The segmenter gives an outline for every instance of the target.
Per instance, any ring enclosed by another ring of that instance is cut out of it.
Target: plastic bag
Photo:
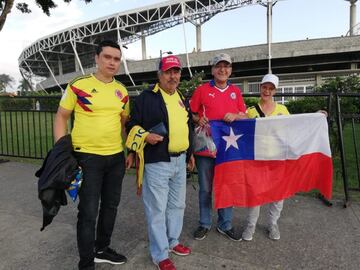
[[[194,154],[200,156],[215,158],[217,150],[215,145],[211,136],[211,129],[209,124],[207,124],[203,126],[197,126],[194,131]]]
[[[74,202],[76,201],[81,184],[83,179],[82,174],[82,170],[79,166],[79,168],[76,175],[74,180],[71,183],[68,189],[67,190],[68,194],[73,201]]]

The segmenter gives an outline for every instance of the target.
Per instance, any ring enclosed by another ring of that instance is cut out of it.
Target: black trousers
[[[79,193],[77,232],[77,241],[80,260],[78,265],[81,270],[85,269],[92,270],[95,268],[94,261],[94,250],[100,250],[105,248],[110,245],[111,238],[116,218],[117,210],[120,200],[122,187],[122,183],[125,171],[125,160],[123,152],[117,154],[106,156],[76,152],[75,155],[83,172],[83,181]],[[96,220],[98,216],[97,225],[96,227]],[[95,235],[95,227],[96,229],[96,238]]]

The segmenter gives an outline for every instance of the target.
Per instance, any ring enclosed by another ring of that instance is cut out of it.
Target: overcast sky
[[[51,12],[51,16],[47,17],[37,6],[30,5],[33,12],[29,14],[22,14],[14,8],[12,13],[10,13],[3,29],[0,33],[0,73],[7,73],[17,80],[11,89],[16,89],[18,82],[21,77],[18,67],[18,58],[22,50],[40,38],[74,25],[119,12],[144,6],[164,2],[159,0],[93,0],[91,4],[85,4],[80,0],[74,0],[69,4],[56,0],[58,7]],[[349,27],[349,2],[342,0],[279,0],[273,8],[273,42],[341,36],[347,34]],[[260,5],[253,5],[218,14],[202,26],[202,51],[260,44],[266,43],[266,8]],[[171,29],[156,34],[147,38],[147,55],[154,58],[158,56],[160,50],[166,51],[171,50],[174,54],[185,53],[184,35],[182,26],[177,26]],[[192,51],[195,46],[195,26],[186,23],[185,32],[188,52]],[[141,48],[139,42],[129,45],[125,53],[127,58],[136,59],[141,59]],[[358,2],[357,13],[357,23],[360,18],[360,2]],[[24,2],[19,0],[14,2]]]

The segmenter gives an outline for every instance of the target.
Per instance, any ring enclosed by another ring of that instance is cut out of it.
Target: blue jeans
[[[150,245],[150,253],[153,260],[156,263],[168,258],[169,249],[175,246],[179,243],[179,239],[182,229],[185,206],[186,188],[186,155],[184,153],[178,157],[171,157],[171,162],[161,162],[145,164],[142,194],[147,221],[148,229],[148,234]]]
[[[198,171],[199,191],[199,200],[200,218],[199,222],[200,226],[210,229],[212,222],[212,191],[214,172],[215,163],[215,159],[207,157],[195,156],[197,171]],[[218,209],[218,218],[217,225],[221,230],[225,231],[231,229],[232,227],[231,223],[232,219],[232,207]]]
[[[120,200],[122,188],[122,183],[125,171],[125,160],[123,152],[114,155],[104,156],[77,152],[74,154],[77,159],[79,164],[82,168],[83,174],[83,181],[79,193],[77,232],[77,241],[80,258],[79,269],[91,270],[95,269],[94,260],[94,250],[100,250],[105,248],[110,245],[110,241],[116,218],[117,210]]]

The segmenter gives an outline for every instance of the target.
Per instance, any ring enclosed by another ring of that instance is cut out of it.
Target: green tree
[[[6,74],[0,74],[0,92],[5,92],[6,88],[11,85],[14,81],[14,77],[13,79],[10,75]]]
[[[258,105],[259,99],[258,97],[244,97],[244,101],[247,107],[248,108],[252,106],[255,106],[257,103]]]
[[[289,101],[286,105],[291,113],[304,113],[313,112],[318,110],[323,109],[327,110],[329,115],[333,118],[336,116],[336,100],[334,95],[339,93],[343,94],[350,93],[360,93],[360,77],[355,75],[344,77],[337,77],[333,79],[329,79],[325,81],[325,83],[319,86],[314,89],[315,93],[329,93],[333,94],[331,100],[332,100],[330,112],[329,110],[326,98],[316,97],[307,97],[298,99],[293,101]],[[356,113],[360,113],[360,107],[359,98],[349,97],[341,97],[341,112],[347,114]]]
[[[189,80],[182,80],[179,85],[178,88],[181,93],[186,97],[189,97],[189,99],[196,88],[196,87],[203,83],[203,78],[205,77],[205,73],[202,71],[198,73],[195,73],[193,77]]]
[[[324,84],[320,86],[315,88],[315,92],[326,93],[340,94],[353,93],[360,93],[360,77],[356,75],[351,75],[349,76],[337,77],[334,79],[327,80]],[[360,99],[352,97],[342,97],[340,103],[341,107],[341,111],[343,114],[347,114],[360,113]],[[330,114],[335,118],[336,112],[336,100],[334,96],[332,99],[331,110]]]
[[[328,102],[326,98],[318,97],[307,97],[288,102],[286,105],[290,112],[291,113],[307,113],[314,112],[320,109],[323,109],[327,111],[329,115],[329,131],[332,150],[335,155],[339,153],[338,134],[338,128],[336,122],[336,99],[334,95],[339,93],[343,94],[350,93],[360,93],[360,77],[356,75],[337,77],[335,78],[326,80],[325,83],[319,86],[314,89],[316,93],[332,93],[331,99],[330,110],[328,107]],[[342,115],[360,113],[360,98],[348,97],[341,97],[340,103]],[[343,116],[342,126],[342,130],[346,124],[345,118]]]
[[[32,86],[28,81],[23,78],[23,80],[22,78],[19,82],[18,88],[17,86],[18,91],[20,91],[20,93],[25,93],[32,90]]]
[[[295,100],[291,100],[286,103],[286,106],[291,114],[306,113],[310,113],[318,111],[319,109],[323,109],[327,111],[328,111],[327,104],[327,99],[322,97],[303,97],[305,98],[300,98]]]
[[[7,16],[11,11],[13,7],[15,1],[13,0],[0,0],[0,31],[1,31],[5,23]],[[50,16],[50,9],[53,9],[57,7],[57,6],[54,1],[50,0],[35,0],[35,2],[43,11],[46,15]],[[23,2],[16,4],[16,8],[22,12],[23,13],[31,13],[31,9],[29,7],[27,3]],[[82,0],[86,3],[89,3],[93,0]],[[71,0],[62,0],[67,3],[71,2]]]
[[[344,77],[346,76],[337,77],[333,79],[329,79],[325,81],[325,83],[320,86],[316,87],[315,90],[316,92],[320,92],[341,93],[356,93],[360,92],[360,77],[357,75],[351,75]]]

